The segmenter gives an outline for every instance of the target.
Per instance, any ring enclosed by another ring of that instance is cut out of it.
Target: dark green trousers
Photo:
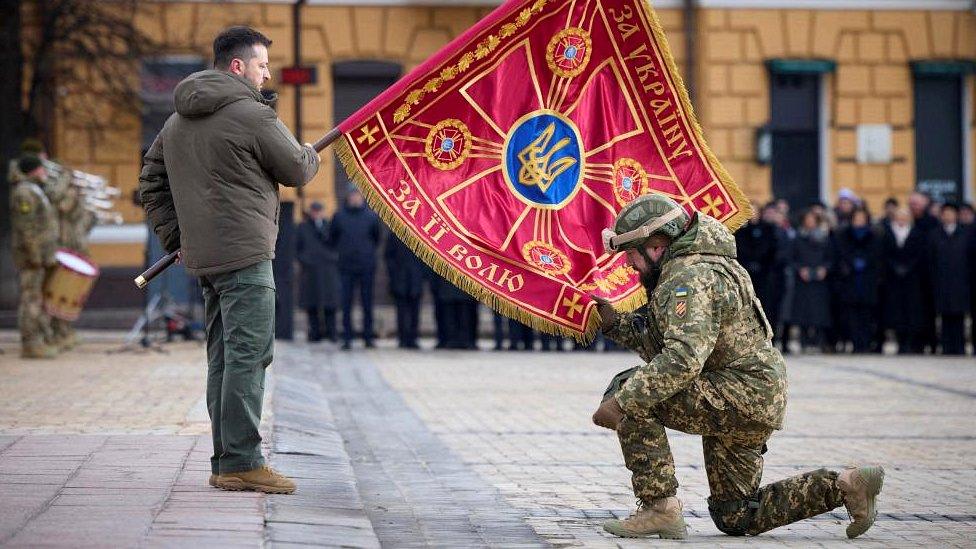
[[[214,453],[211,459],[212,473],[219,474],[251,470],[264,464],[259,431],[262,409],[265,369],[272,362],[275,306],[275,289],[271,261],[263,261],[236,271],[200,277],[205,305],[208,367],[207,400],[212,429]]]

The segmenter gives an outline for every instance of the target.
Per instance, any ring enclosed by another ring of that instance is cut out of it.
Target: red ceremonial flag
[[[647,301],[636,272],[626,265],[624,254],[606,254],[600,232],[613,224],[617,211],[634,198],[653,191],[671,196],[690,211],[701,210],[735,228],[750,215],[745,198],[704,142],[660,23],[645,0],[514,0],[508,1],[340,125],[336,151],[347,172],[391,229],[437,272],[499,312],[542,330],[589,340],[599,323],[591,293],[605,297],[622,310],[633,310]]]

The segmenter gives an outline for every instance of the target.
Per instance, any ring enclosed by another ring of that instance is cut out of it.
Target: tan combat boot
[[[31,345],[26,345],[22,348],[21,357],[29,359],[52,359],[58,357],[58,350],[55,346],[44,344],[29,344]]]
[[[289,494],[295,491],[296,485],[292,480],[278,473],[269,466],[265,465],[249,471],[219,474],[215,481],[218,488],[231,491],[252,490],[266,493],[281,494]]]
[[[866,532],[873,524],[877,516],[876,499],[882,488],[884,477],[884,471],[881,466],[867,467],[849,468],[840,473],[837,483],[844,496],[844,503],[853,521],[846,529],[847,536],[852,539]]]
[[[212,487],[218,487],[217,483],[217,479],[218,475],[216,474],[211,474],[208,480],[208,484]]]
[[[78,345],[79,341],[78,336],[74,333],[70,333],[70,334],[62,337],[57,340],[56,344],[60,351],[63,352],[69,351],[73,349]]]
[[[604,530],[619,537],[632,538],[641,538],[658,536],[662,539],[685,539],[687,535],[687,526],[683,518],[681,501],[673,496],[655,500],[649,504],[639,503],[638,509],[625,520],[610,520],[604,523]]]

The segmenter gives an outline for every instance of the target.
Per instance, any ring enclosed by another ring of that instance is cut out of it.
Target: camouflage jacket
[[[772,332],[757,298],[748,274],[737,262],[734,236],[721,223],[707,216],[696,215],[687,231],[673,242],[666,253],[659,282],[645,311],[621,315],[617,324],[605,335],[639,354],[646,362],[621,388],[616,397],[621,407],[629,416],[646,417],[651,407],[694,385],[712,405],[720,409],[731,406],[745,417],[773,428],[781,428],[785,412],[787,382],[784,359],[771,344]]]
[[[77,189],[70,188],[67,193],[67,197],[60,212],[59,221],[60,230],[59,239],[59,246],[88,255],[88,236],[96,221],[95,215],[85,208],[84,198]]]
[[[39,268],[53,264],[55,251],[57,246],[58,230],[57,213],[39,184],[33,180],[24,178],[20,180],[11,190],[11,216],[13,255],[15,263],[19,269]]]

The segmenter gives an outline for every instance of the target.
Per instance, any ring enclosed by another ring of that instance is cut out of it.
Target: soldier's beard
[[[640,280],[646,291],[649,299],[659,281],[661,273],[661,269],[659,265],[655,264],[650,266],[648,270],[640,272]]]

